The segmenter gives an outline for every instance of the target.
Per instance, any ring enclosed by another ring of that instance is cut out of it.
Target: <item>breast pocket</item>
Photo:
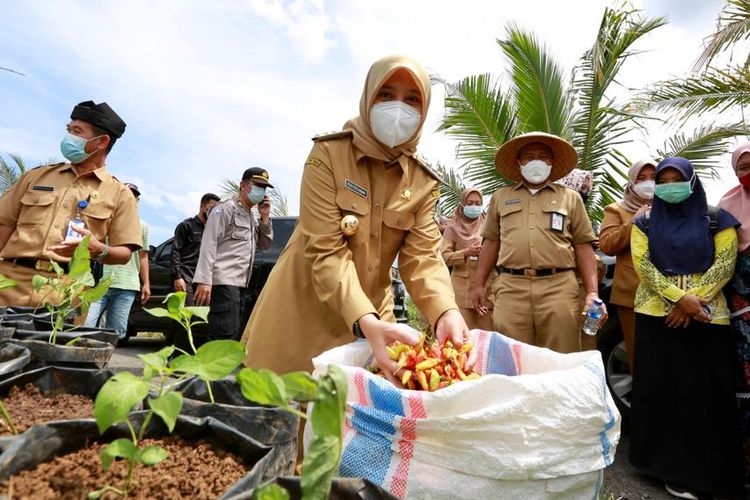
[[[524,220],[522,211],[523,207],[521,203],[515,203],[517,204],[506,205],[501,208],[498,219],[499,220],[501,237],[516,231],[522,227]]]
[[[340,225],[344,217],[351,216],[357,218],[356,231],[350,235],[343,234],[343,229],[341,229],[342,235],[351,247],[357,246],[366,243],[369,230],[369,214],[370,210],[369,201],[356,194],[346,190],[339,190],[336,195],[336,203],[340,211],[340,218],[335,223]]]
[[[247,219],[240,216],[240,214],[235,214],[233,218],[233,223],[231,231],[231,238],[234,240],[238,240],[249,241],[251,237],[252,231],[252,225],[251,221]]]
[[[570,224],[569,215],[567,209],[563,208],[556,204],[550,203],[544,203],[542,210],[544,219],[540,222],[547,231],[553,234],[569,238],[570,236]]]
[[[97,239],[102,240],[106,237],[112,216],[113,208],[112,206],[102,205],[95,205],[91,204],[81,213],[81,217],[84,221],[87,229],[89,229]]]
[[[39,192],[31,191],[25,194],[21,199],[21,208],[17,225],[20,226],[36,226],[40,224],[51,216],[51,206],[54,202],[56,198],[55,193],[48,193],[40,194]]]

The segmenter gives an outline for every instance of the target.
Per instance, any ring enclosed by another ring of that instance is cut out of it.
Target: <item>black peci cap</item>
[[[80,103],[74,107],[70,117],[71,119],[84,121],[104,130],[113,135],[115,139],[120,138],[123,134],[126,128],[126,124],[105,101],[96,105],[93,101],[86,101]]]

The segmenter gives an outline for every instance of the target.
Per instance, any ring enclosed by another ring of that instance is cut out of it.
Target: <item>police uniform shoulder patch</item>
[[[316,135],[311,139],[316,142],[339,139],[342,138],[351,137],[354,133],[350,130],[342,130],[344,131],[330,132],[324,133]]]
[[[441,183],[442,180],[441,176],[434,170],[423,156],[415,153],[413,156],[413,158],[416,162],[419,165],[432,177]]]

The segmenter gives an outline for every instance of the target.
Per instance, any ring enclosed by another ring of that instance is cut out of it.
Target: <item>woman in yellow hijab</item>
[[[302,180],[299,221],[291,238],[273,270],[255,306],[242,338],[247,346],[246,366],[281,371],[312,370],[312,358],[327,350],[354,340],[356,335],[367,339],[380,366],[390,375],[396,370],[395,362],[388,357],[384,346],[395,340],[415,344],[419,334],[408,326],[395,324],[390,274],[391,265],[398,254],[399,271],[416,305],[434,327],[438,337],[461,345],[469,332],[455,302],[448,271],[440,256],[440,235],[432,214],[439,195],[439,178],[414,155],[430,101],[430,77],[426,69],[410,58],[392,55],[375,62],[368,73],[358,116],[344,124],[344,131],[318,137],[305,164]]]

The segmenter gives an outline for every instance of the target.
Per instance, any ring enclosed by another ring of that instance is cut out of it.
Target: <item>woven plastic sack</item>
[[[340,365],[349,379],[343,453],[339,471],[341,476],[365,478],[400,498],[429,499],[478,498],[529,499],[598,499],[603,479],[603,469],[613,462],[620,433],[620,416],[606,385],[601,357],[597,351],[563,354],[521,343],[497,333],[474,330],[471,337],[479,358],[475,370],[484,376],[479,379],[461,382],[432,393],[401,389],[363,368],[372,354],[368,343],[359,341],[327,351],[313,360],[315,371],[323,371],[328,364]],[[305,440],[309,442],[311,429],[307,428]]]

